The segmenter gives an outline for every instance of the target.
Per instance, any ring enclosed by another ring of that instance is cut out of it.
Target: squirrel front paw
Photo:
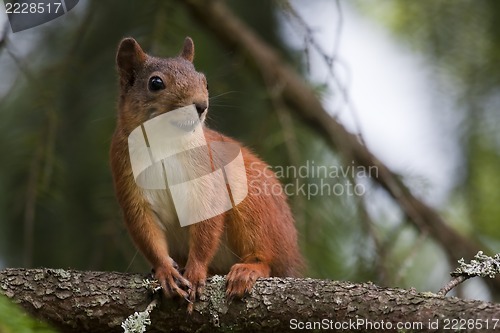
[[[270,267],[264,263],[237,263],[232,266],[230,271],[227,275],[226,280],[227,280],[226,287],[226,296],[230,302],[234,297],[241,298],[246,294],[250,292],[256,281],[259,278],[269,277],[270,273]]]
[[[194,308],[194,303],[201,295],[205,286],[207,275],[207,269],[202,267],[197,267],[188,265],[184,273],[184,277],[190,282],[191,286],[187,300],[189,302],[187,310],[190,315]]]
[[[185,290],[189,290],[192,288],[191,284],[188,279],[184,278],[178,270],[171,265],[167,265],[154,268],[154,276],[159,282],[163,290],[163,293],[169,298],[179,296],[189,301],[189,293]]]

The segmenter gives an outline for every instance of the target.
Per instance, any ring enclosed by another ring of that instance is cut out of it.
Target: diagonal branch
[[[338,122],[328,114],[313,91],[300,75],[289,66],[274,48],[269,45],[258,36],[227,7],[223,1],[217,0],[206,1],[202,0],[180,0],[191,12],[197,22],[202,24],[229,48],[237,49],[245,56],[250,59],[266,82],[279,86],[283,86],[282,93],[284,99],[301,119],[322,136],[332,148],[340,152],[346,161],[352,161],[366,169],[376,167],[379,175],[374,180],[387,191],[398,204],[412,223],[420,232],[427,233],[442,246],[450,261],[454,262],[459,257],[471,258],[480,250],[478,246],[448,226],[444,220],[435,210],[413,195],[396,174],[368,150],[366,146],[361,143],[356,136],[350,133]],[[500,282],[496,280],[490,280],[496,290],[500,292]]]

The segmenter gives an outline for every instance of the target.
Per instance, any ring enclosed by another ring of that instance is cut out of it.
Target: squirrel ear
[[[136,71],[146,60],[147,56],[142,49],[135,39],[131,38],[124,38],[121,42],[118,48],[116,58],[116,62],[118,67],[120,78],[120,82],[122,87],[134,85],[133,84],[136,78]]]
[[[183,58],[191,62],[193,62],[194,56],[194,44],[193,40],[189,37],[186,37],[184,43],[183,48],[180,55]]]

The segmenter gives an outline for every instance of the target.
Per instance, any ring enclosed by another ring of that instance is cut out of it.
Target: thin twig
[[[458,276],[453,279],[438,291],[438,295],[444,296],[450,291],[457,286],[468,279],[472,277],[470,276],[461,275],[459,276]]]
[[[342,65],[338,56],[338,52],[343,24],[343,12],[339,1],[336,1],[336,8],[339,17],[338,19],[335,39],[334,44],[333,54],[330,56],[317,41],[314,36],[314,32],[303,18],[287,0],[283,2],[279,2],[282,6],[284,14],[288,14],[289,21],[293,20],[298,23],[304,35],[305,47],[306,51],[306,56],[309,57],[309,45],[322,57],[329,71],[329,74],[336,88],[339,92],[345,104],[350,111],[356,129],[357,135],[363,144],[365,143],[362,134],[362,129],[358,111],[350,97],[348,89],[340,80],[336,68],[338,64]]]
[[[458,260],[459,266],[449,274],[455,278],[437,293],[444,295],[460,283],[472,277],[486,277],[493,279],[500,274],[500,253],[498,253],[493,257],[486,255],[480,250],[468,264],[463,258]]]

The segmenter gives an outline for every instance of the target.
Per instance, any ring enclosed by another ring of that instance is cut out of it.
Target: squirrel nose
[[[202,102],[198,103],[194,103],[199,117],[203,114],[208,107],[207,102]]]

